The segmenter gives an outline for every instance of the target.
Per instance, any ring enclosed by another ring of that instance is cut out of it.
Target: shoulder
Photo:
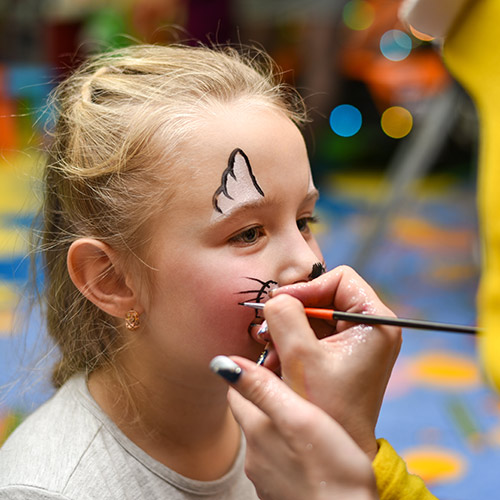
[[[12,485],[25,485],[44,490],[61,491],[95,438],[102,425],[82,403],[85,388],[85,381],[81,376],[69,381],[47,402],[26,419],[12,434],[0,450],[0,489]],[[12,492],[12,498],[17,498]],[[23,498],[32,498],[28,495]]]

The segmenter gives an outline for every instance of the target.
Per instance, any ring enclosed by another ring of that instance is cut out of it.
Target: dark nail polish
[[[256,363],[258,365],[263,365],[269,353],[269,350],[267,346],[266,347],[262,353],[260,354],[259,358]]]
[[[216,374],[220,376],[230,383],[234,383],[238,380],[242,373],[242,369],[236,363],[226,356],[215,356],[210,363],[210,369]]]

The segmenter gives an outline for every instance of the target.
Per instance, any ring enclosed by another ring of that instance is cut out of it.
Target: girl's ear
[[[80,238],[71,244],[67,257],[67,266],[69,274],[74,284],[84,296],[102,310],[115,317],[123,318],[129,310],[134,309],[139,313],[143,312],[140,307],[136,291],[129,285],[129,281],[119,266],[117,256],[110,246],[103,242],[92,238]]]

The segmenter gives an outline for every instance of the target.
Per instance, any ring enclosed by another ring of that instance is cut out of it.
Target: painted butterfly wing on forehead
[[[259,185],[254,175],[248,158],[242,150],[237,148],[230,155],[228,161],[228,166],[224,171],[222,175],[221,184],[215,192],[212,200],[214,209],[217,213],[222,214],[234,207],[242,203],[254,200],[264,196],[264,192]]]

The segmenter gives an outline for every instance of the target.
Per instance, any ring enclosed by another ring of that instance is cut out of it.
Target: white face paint
[[[264,197],[264,193],[258,183],[254,175],[248,158],[241,149],[235,149],[231,154],[228,161],[228,166],[222,174],[221,184],[214,194],[213,199],[214,212],[212,220],[227,214],[235,208],[245,203],[252,202]]]

